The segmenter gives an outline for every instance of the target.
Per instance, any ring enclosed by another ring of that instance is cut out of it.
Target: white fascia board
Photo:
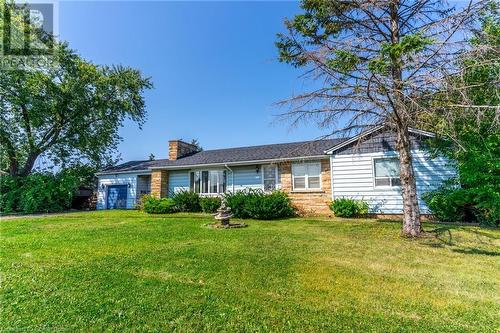
[[[318,155],[316,156],[299,157],[289,158],[274,159],[260,160],[253,160],[237,162],[227,162],[219,163],[199,164],[188,165],[174,166],[152,167],[149,169],[154,170],[173,170],[194,168],[213,167],[237,166],[257,164],[275,163],[291,161],[311,160],[324,159],[328,158],[328,156],[322,155]]]
[[[423,135],[423,136],[432,137],[433,139],[437,135],[431,132],[426,131],[413,128],[409,128],[409,132],[416,134]]]
[[[132,173],[140,175],[148,175],[152,172],[151,171],[150,169],[142,169],[144,170],[139,170],[121,171],[104,171],[96,173],[96,176],[112,175],[119,174],[130,174]]]

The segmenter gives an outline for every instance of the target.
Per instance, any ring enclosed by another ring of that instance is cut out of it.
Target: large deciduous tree
[[[420,214],[410,144],[409,128],[417,124],[419,114],[429,111],[431,97],[442,90],[447,77],[457,69],[456,57],[464,52],[466,33],[476,23],[476,16],[487,3],[486,1],[472,1],[459,8],[454,8],[439,0],[301,0],[303,13],[285,21],[287,33],[279,34],[276,44],[279,50],[279,59],[296,67],[305,67],[305,77],[313,80],[318,88],[294,96],[280,103],[290,107],[284,115],[296,124],[302,121],[315,121],[322,127],[334,127],[333,133],[352,133],[383,124],[394,131],[400,160],[400,174],[403,202],[403,236],[418,236],[421,232]]]
[[[13,68],[0,70],[0,154],[1,168],[13,176],[26,176],[33,170],[36,160],[42,156],[57,165],[67,166],[75,162],[89,161],[96,165],[102,165],[111,159],[119,141],[118,129],[127,118],[142,125],[146,115],[143,91],[152,87],[151,79],[143,77],[138,70],[120,66],[100,66],[84,59],[64,43],[57,43],[53,44],[52,62],[41,61],[39,66]],[[32,33],[43,35],[37,27],[29,26],[22,20],[16,20],[13,16],[10,29],[18,29]],[[13,6],[1,1],[0,7],[2,22],[7,12]],[[39,39],[53,42],[49,35]]]

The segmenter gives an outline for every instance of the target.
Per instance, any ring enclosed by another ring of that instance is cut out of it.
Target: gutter
[[[106,171],[98,172],[97,171],[96,176],[106,175],[123,174],[132,173],[145,174],[149,174],[151,173],[151,169],[141,169],[143,170],[138,170],[120,171]]]
[[[173,166],[151,167],[150,170],[171,170],[191,168],[208,167],[220,166],[225,167],[229,165],[234,166],[238,166],[252,164],[260,164],[281,162],[288,161],[302,160],[325,159],[329,156],[321,155],[317,155],[315,156],[300,157],[284,158],[275,159],[259,160],[255,160],[236,162],[226,163],[222,162],[218,163],[198,164],[185,165]]]
[[[148,174],[155,170],[178,170],[195,168],[210,167],[222,167],[229,168],[229,165],[234,166],[242,166],[252,164],[259,164],[274,163],[290,161],[306,160],[310,160],[325,159],[330,157],[326,155],[316,155],[314,156],[305,156],[301,157],[281,158],[275,159],[257,160],[253,160],[236,162],[226,163],[223,162],[219,163],[197,164],[184,165],[172,166],[165,166],[151,167],[147,169],[138,170],[122,171],[104,171],[96,173],[96,176],[106,175],[123,174],[131,173]]]

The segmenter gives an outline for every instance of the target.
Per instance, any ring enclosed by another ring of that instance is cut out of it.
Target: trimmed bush
[[[275,191],[271,193],[265,193],[259,190],[248,190],[244,191],[239,191],[235,193],[230,193],[225,195],[226,204],[230,207],[235,217],[244,219],[249,218],[267,220],[291,217],[295,215],[294,209],[287,194],[281,191]]]
[[[172,198],[178,211],[183,212],[201,212],[200,197],[197,193],[183,190],[175,193]]]
[[[245,219],[250,217],[249,212],[245,208],[245,203],[249,196],[251,191],[238,191],[234,193],[228,193],[223,196],[227,206],[231,208],[231,211],[234,217]]]
[[[200,198],[200,204],[201,208],[204,213],[215,213],[217,210],[221,205],[221,198],[217,197],[204,197]]]
[[[176,206],[174,200],[170,198],[163,198],[159,199],[148,195],[142,196],[142,207],[144,211],[150,214],[167,214],[172,213],[176,211]]]
[[[335,216],[340,217],[346,217],[346,218],[362,216],[368,214],[368,205],[365,201],[361,200],[357,200],[346,198],[340,198],[331,202],[329,208],[334,212]]]

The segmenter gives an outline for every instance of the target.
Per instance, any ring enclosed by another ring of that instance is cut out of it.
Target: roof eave
[[[256,160],[252,160],[232,162],[207,163],[203,164],[180,165],[178,166],[158,166],[149,168],[152,170],[170,170],[183,169],[204,167],[231,166],[238,166],[256,164],[273,163],[291,161],[304,160],[319,159],[323,159],[328,156],[322,155],[315,155],[313,156],[292,157],[288,158],[268,159]]]
[[[140,173],[147,174],[151,172],[151,169],[143,169],[141,170],[135,170],[115,171],[109,170],[111,171],[103,171],[96,173],[96,176],[108,175],[121,174],[131,173],[135,173],[142,174]]]

